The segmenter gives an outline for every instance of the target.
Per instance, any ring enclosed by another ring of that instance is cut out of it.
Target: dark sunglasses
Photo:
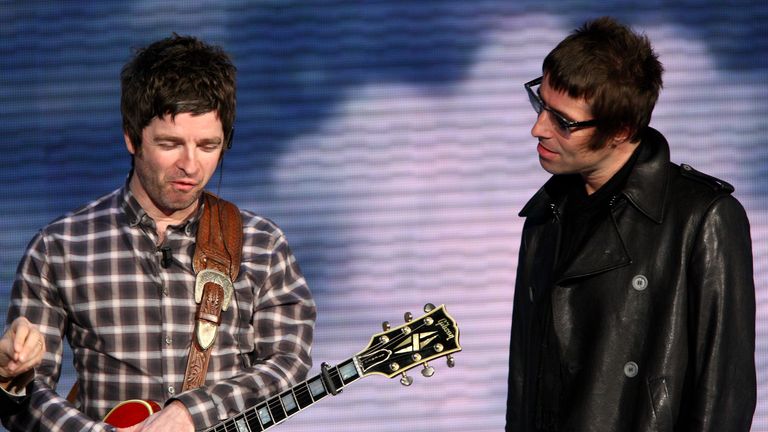
[[[531,105],[539,116],[544,110],[548,111],[555,120],[556,125],[562,134],[567,137],[570,133],[572,129],[595,126],[599,121],[595,119],[582,121],[572,121],[567,119],[557,112],[546,105],[538,93],[538,88],[534,89],[534,87],[539,87],[541,85],[543,77],[539,77],[524,84],[524,86],[528,94]]]

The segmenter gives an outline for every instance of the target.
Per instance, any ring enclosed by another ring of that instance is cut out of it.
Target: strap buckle
[[[221,301],[221,309],[222,311],[227,309],[231,300],[234,288],[232,282],[227,276],[220,272],[212,269],[206,269],[199,271],[196,277],[195,292],[195,300],[199,305],[203,299],[205,285],[210,282],[221,287],[223,294],[223,298]],[[198,312],[198,317],[196,325],[196,335],[197,341],[203,351],[208,350],[213,344],[216,338],[219,322],[219,316],[220,312],[215,315],[205,312],[205,305],[204,304]],[[212,301],[210,295],[214,295],[209,289],[209,297],[206,302]]]
[[[234,288],[231,280],[224,273],[211,269],[203,269],[197,273],[194,294],[196,303],[200,304],[202,300],[204,285],[209,282],[212,282],[222,287],[224,294],[224,298],[222,304],[222,310],[226,311],[233,295]]]

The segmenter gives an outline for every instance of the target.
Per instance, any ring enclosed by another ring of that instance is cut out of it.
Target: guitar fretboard
[[[207,430],[207,432],[257,432],[266,430],[310,406],[316,402],[331,394],[331,389],[324,381],[322,374],[319,374],[279,394],[256,406],[246,410],[231,418]],[[352,358],[328,369],[328,376],[336,390],[340,390],[350,383],[356,381],[360,376]]]

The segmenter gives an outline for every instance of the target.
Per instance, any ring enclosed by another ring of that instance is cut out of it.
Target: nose
[[[531,135],[536,138],[545,137],[551,132],[550,122],[544,118],[547,114],[547,110],[542,110],[542,112],[537,115],[537,118],[531,130]]]
[[[198,168],[197,151],[196,146],[192,145],[186,145],[181,147],[181,151],[177,160],[177,167],[187,175],[191,176],[196,172]]]

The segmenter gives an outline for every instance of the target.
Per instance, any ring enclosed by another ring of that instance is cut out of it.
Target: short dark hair
[[[123,129],[136,149],[140,150],[142,130],[156,117],[174,116],[180,113],[204,114],[212,111],[216,112],[223,127],[225,143],[229,143],[232,137],[236,106],[235,85],[236,69],[227,53],[220,47],[207,44],[193,37],[175,35],[158,41],[136,51],[134,56],[121,70],[121,108]]]
[[[552,89],[566,93],[571,97],[585,99],[591,108],[593,118],[598,120],[596,132],[591,143],[592,150],[602,148],[611,137],[625,129],[629,132],[628,137],[632,140],[638,139],[641,132],[650,122],[653,110],[662,86],[663,68],[646,35],[633,32],[630,28],[609,17],[602,17],[587,22],[558,44],[546,57],[543,64],[543,70]]]

